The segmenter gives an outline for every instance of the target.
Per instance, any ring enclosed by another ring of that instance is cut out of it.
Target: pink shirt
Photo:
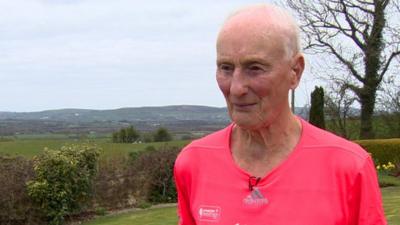
[[[178,156],[175,166],[175,177],[178,193],[178,202],[180,225],[209,224],[240,225],[380,225],[386,224],[375,169],[369,154],[356,144],[319,129],[302,120],[302,134],[299,142],[289,157],[277,167],[264,177],[258,180],[238,167],[232,159],[230,148],[230,137],[233,125],[194,142],[187,146]]]

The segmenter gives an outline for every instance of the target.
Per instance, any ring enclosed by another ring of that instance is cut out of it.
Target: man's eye
[[[257,66],[251,66],[250,65],[249,70],[254,71],[262,71],[263,69],[261,67]]]
[[[229,72],[227,71],[232,71],[233,69],[233,67],[231,65],[223,64],[219,66],[219,69],[222,71]]]

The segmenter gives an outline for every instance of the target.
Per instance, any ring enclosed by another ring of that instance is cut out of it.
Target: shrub
[[[34,208],[32,202],[26,192],[26,182],[33,178],[34,174],[31,161],[28,160],[22,157],[12,157],[0,156],[0,224],[7,225],[43,224],[42,217],[39,211]]]
[[[95,181],[95,194],[94,198],[95,202],[94,207],[103,207],[109,209],[114,209],[130,207],[135,207],[144,208],[149,207],[151,203],[176,202],[176,192],[173,180],[173,165],[180,148],[176,147],[170,147],[166,145],[157,149],[151,145],[144,150],[130,152],[128,157],[121,156],[109,157],[102,159],[99,164],[99,171]]]
[[[153,203],[157,203],[176,202],[176,189],[173,178],[173,168],[175,160],[177,156],[180,151],[180,148],[166,145],[154,151],[145,151],[140,154],[134,162],[133,166],[137,174],[137,183],[141,185],[143,199],[140,200],[144,201],[148,201]]]
[[[381,187],[396,186],[400,186],[400,179],[396,177],[391,176],[379,173],[378,180],[379,178],[379,186]]]
[[[56,225],[63,224],[65,215],[78,212],[82,209],[91,197],[92,180],[96,174],[97,168],[97,163],[99,152],[95,146],[83,145],[72,145],[68,146],[64,146],[59,150],[53,150],[45,149],[44,153],[34,158],[34,164],[35,178],[27,183],[28,194],[44,213],[51,225]]]
[[[141,141],[143,141],[145,143],[149,143],[154,141],[153,138],[154,134],[153,134],[149,132],[145,133],[143,133],[141,137]]]
[[[376,165],[379,165],[388,164],[389,162],[394,163],[399,169],[400,157],[400,139],[398,138],[396,139],[382,139],[368,140],[364,140],[354,141],[357,143],[370,153],[371,153],[372,157],[373,158]]]
[[[309,114],[309,122],[314,125],[320,128],[325,129],[324,107],[324,91],[322,87],[318,87],[316,86],[314,90],[311,94],[311,106]]]
[[[103,216],[107,214],[107,210],[106,209],[102,207],[99,207],[95,209],[95,214],[101,216]]]
[[[120,155],[108,156],[100,159],[98,173],[95,179],[94,186],[94,207],[103,207],[112,210],[122,208],[131,207],[136,204],[136,199],[134,195],[137,186],[135,181],[136,175],[131,163],[131,159],[128,157]],[[132,157],[137,157],[132,154]]]
[[[162,127],[160,128],[154,133],[154,137],[153,138],[155,142],[167,142],[172,140],[172,137],[168,130],[165,128]]]
[[[386,139],[364,140],[360,140],[355,142],[359,144],[371,154],[378,171],[382,174],[382,170],[388,171],[390,172],[385,172],[386,176],[388,174],[394,176],[400,177],[400,139],[399,138],[395,139]],[[390,169],[386,168],[388,165],[392,165]]]
[[[117,143],[133,143],[139,140],[140,136],[140,133],[132,126],[128,126],[130,127],[120,129],[120,130],[113,133],[112,134],[112,142]]]

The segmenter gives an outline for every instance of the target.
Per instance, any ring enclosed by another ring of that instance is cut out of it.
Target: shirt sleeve
[[[187,173],[188,173],[187,168],[184,168],[184,167],[180,162],[179,156],[175,163],[174,170],[174,175],[176,186],[178,198],[178,209],[179,225],[193,225],[197,224],[194,221],[190,208],[190,197],[189,193],[190,185],[190,180]]]
[[[353,222],[350,224],[365,225],[387,225],[387,222],[385,218],[384,213],[382,202],[381,195],[378,182],[377,175],[374,164],[370,156],[365,161],[365,162],[358,175],[354,183],[352,192],[353,194],[352,204],[351,205],[353,214],[352,219]]]

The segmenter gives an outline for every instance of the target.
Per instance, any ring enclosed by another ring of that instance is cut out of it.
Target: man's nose
[[[234,74],[233,72],[230,88],[230,92],[232,95],[239,96],[245,95],[248,91],[248,82],[249,82],[247,78],[240,69],[235,69]]]

